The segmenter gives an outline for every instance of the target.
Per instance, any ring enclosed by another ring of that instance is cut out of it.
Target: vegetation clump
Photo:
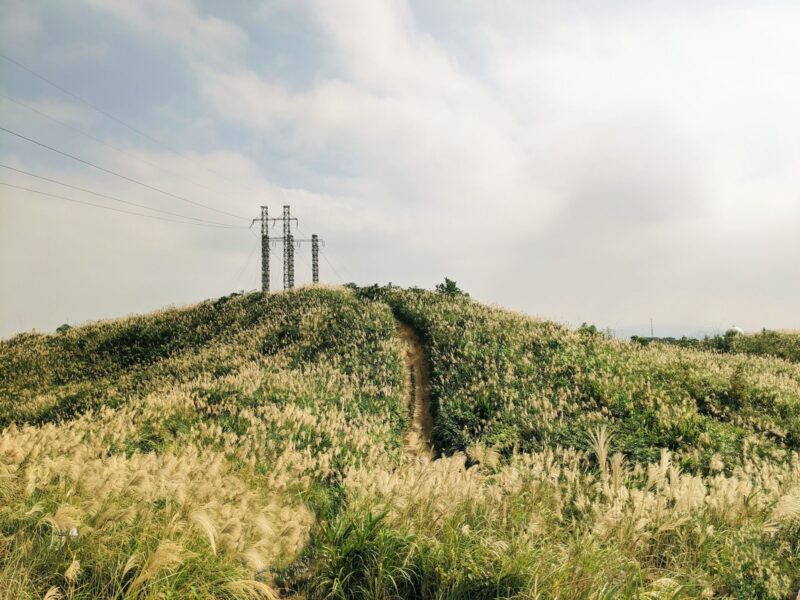
[[[669,337],[663,338],[656,338],[632,336],[631,340],[641,345],[656,343],[671,345],[687,348],[716,351],[722,353],[737,353],[780,358],[796,363],[800,361],[800,333],[787,331],[772,331],[765,329],[758,333],[752,334],[743,334],[733,329],[722,335],[707,336],[701,339],[688,337],[676,338]]]

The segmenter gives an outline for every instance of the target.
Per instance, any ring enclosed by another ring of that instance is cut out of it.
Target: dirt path
[[[398,332],[405,348],[406,372],[406,397],[412,424],[405,437],[405,451],[407,456],[414,457],[422,457],[431,459],[433,455],[431,443],[432,423],[430,408],[428,371],[423,347],[417,335],[412,328],[398,321],[397,326]]]

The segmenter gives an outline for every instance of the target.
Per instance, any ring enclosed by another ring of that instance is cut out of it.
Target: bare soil
[[[398,322],[397,327],[400,338],[403,342],[405,359],[407,368],[406,383],[406,396],[411,425],[405,436],[405,451],[407,456],[431,459],[433,455],[431,442],[432,428],[432,418],[430,410],[430,403],[428,369],[424,349],[415,331],[406,324]]]

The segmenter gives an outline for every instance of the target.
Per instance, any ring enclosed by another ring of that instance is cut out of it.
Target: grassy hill
[[[800,365],[776,358],[627,343],[475,303],[462,295],[374,287],[357,289],[304,289],[274,295],[246,294],[152,314],[72,328],[55,335],[24,334],[0,344],[0,597],[19,598],[338,598],[795,598],[800,578]],[[411,425],[408,372],[397,322],[412,326],[421,341],[428,361],[435,461],[404,452],[404,435]]]

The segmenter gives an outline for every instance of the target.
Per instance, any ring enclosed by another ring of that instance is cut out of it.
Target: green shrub
[[[313,598],[324,600],[380,600],[417,597],[420,575],[415,564],[416,550],[410,537],[384,525],[384,514],[374,515],[370,513],[363,517],[352,518],[345,514],[333,521],[323,523],[314,546],[313,574],[310,586]]]

